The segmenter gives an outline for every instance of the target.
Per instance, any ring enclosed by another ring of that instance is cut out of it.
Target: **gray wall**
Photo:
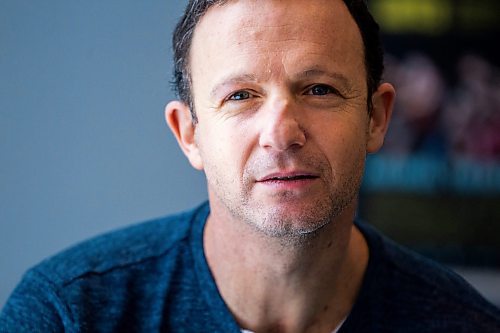
[[[163,107],[173,96],[170,88],[171,60],[170,41],[171,31],[186,1],[154,0],[143,1],[127,0],[97,0],[75,1],[1,0],[0,6],[0,308],[26,269],[48,256],[78,241],[115,228],[192,207],[206,197],[203,174],[192,169],[178,148],[163,120]]]

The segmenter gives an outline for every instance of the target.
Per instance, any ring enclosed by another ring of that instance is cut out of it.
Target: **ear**
[[[395,96],[395,89],[390,83],[383,83],[378,88],[376,92],[372,96],[372,110],[368,129],[367,148],[367,153],[373,153],[377,151],[382,147],[384,140],[392,114]]]
[[[195,169],[202,170],[203,166],[202,159],[197,145],[195,139],[195,124],[193,124],[192,118],[189,107],[185,104],[179,101],[170,101],[165,108],[165,118],[168,125],[176,139],[179,145],[191,164]]]

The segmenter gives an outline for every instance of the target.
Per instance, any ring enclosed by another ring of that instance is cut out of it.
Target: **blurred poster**
[[[451,264],[500,267],[500,18],[500,2],[481,0],[372,0],[368,2],[381,25],[386,52],[386,69],[385,80],[394,84],[397,91],[397,100],[390,130],[383,149],[378,154],[369,156],[360,207],[360,214],[395,238],[421,252]]]

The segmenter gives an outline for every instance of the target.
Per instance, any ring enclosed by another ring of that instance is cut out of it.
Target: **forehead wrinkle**
[[[263,24],[256,22],[249,24],[245,22],[241,22],[238,27],[229,33],[229,36],[233,37],[237,40],[243,35],[248,36],[250,40],[254,41],[255,40],[273,43],[291,42],[307,42],[320,45],[326,45],[326,42],[322,42],[314,41],[307,37],[301,38],[294,37],[301,29],[295,25],[286,23],[282,24]],[[320,29],[315,32],[320,33],[324,31]],[[237,44],[241,44],[240,40]]]
[[[297,24],[294,17],[287,8],[281,7],[276,11],[274,6],[267,8],[266,2],[252,0],[240,2],[248,4],[261,14],[256,16],[249,13],[248,7],[239,7],[240,1],[228,1],[225,6],[216,6],[207,12],[195,29],[192,52],[197,54],[196,59],[214,60],[217,66],[222,66],[227,76],[221,75],[219,80],[215,77],[211,85],[202,89],[210,94],[227,84],[249,82],[261,82],[286,77],[290,79],[294,71],[302,69],[290,65],[299,64],[304,69],[308,69],[307,63],[313,67],[315,62],[326,64],[325,71],[342,71],[341,65],[344,65],[345,57],[337,55],[347,52],[354,52],[350,57],[363,52],[363,48],[352,50],[353,41],[346,43],[339,35],[349,35],[351,41],[359,39],[357,31],[352,31],[342,24],[350,17],[339,16],[334,22],[328,20],[329,24]],[[223,50],[232,54],[228,59],[215,56]],[[323,22],[324,11],[315,13],[317,20]],[[231,76],[237,77],[241,73],[254,74],[253,78],[248,75],[242,76],[237,79],[231,79]],[[203,66],[192,66],[193,72],[203,71]],[[349,86],[362,90],[355,81],[351,81]],[[296,18],[307,16],[313,12],[305,11]],[[254,56],[262,55],[258,65]],[[335,40],[339,37],[340,43],[332,43],[332,36]],[[293,50],[301,50],[308,55],[298,53]],[[224,11],[224,15],[216,12],[220,9]],[[349,78],[351,72],[342,73]],[[232,69],[227,67],[230,63],[234,65]],[[205,68],[210,71],[212,65]],[[191,66],[194,58],[190,57]],[[269,10],[263,12],[264,7]],[[314,75],[310,71],[307,75]],[[197,44],[201,41],[203,46]],[[207,44],[207,40],[213,41]],[[357,35],[351,36],[353,32]],[[332,35],[335,29],[335,36]]]

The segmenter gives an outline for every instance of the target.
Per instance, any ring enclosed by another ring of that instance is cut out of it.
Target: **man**
[[[322,0],[246,0],[212,1],[192,0],[174,35],[176,78],[180,99],[166,106],[167,122],[193,167],[206,172],[209,202],[196,210],[146,223],[94,239],[67,251],[30,270],[11,297],[0,318],[1,332],[247,332],[500,332],[500,314],[459,277],[449,271],[395,245],[368,226],[353,221],[366,155],[380,149],[391,115],[395,91],[389,83],[381,83],[382,61],[376,26],[362,1]]]

